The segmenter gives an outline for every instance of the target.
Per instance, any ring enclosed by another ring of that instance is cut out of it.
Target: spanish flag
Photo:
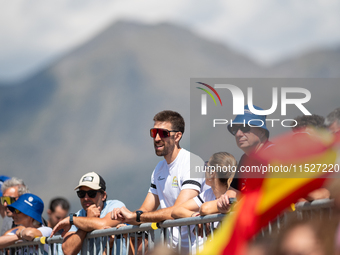
[[[247,242],[271,221],[275,219],[280,213],[294,203],[300,198],[306,197],[308,193],[318,188],[322,187],[327,177],[339,172],[339,163],[337,160],[340,141],[340,134],[336,136],[323,132],[315,130],[312,134],[289,134],[278,138],[273,141],[275,145],[265,151],[261,151],[251,156],[247,165],[255,165],[259,168],[267,171],[259,173],[260,178],[253,178],[247,179],[247,184],[253,188],[247,190],[234,212],[226,216],[222,223],[222,225],[216,232],[212,240],[206,242],[202,250],[198,254],[205,255],[209,254],[214,255],[218,254],[241,255],[245,253],[247,246]]]

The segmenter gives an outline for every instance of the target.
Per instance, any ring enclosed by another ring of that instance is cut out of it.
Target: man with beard
[[[82,205],[83,209],[79,210],[76,214],[72,214],[58,223],[53,229],[51,237],[62,229],[63,231],[61,235],[64,237],[62,248],[64,254],[77,254],[82,247],[83,242],[88,232],[109,227],[114,227],[119,224],[119,221],[111,220],[110,212],[115,208],[124,206],[124,204],[117,200],[107,200],[106,185],[104,179],[98,174],[94,172],[90,172],[81,177],[79,184],[75,189]],[[96,241],[97,254],[100,254],[100,241],[98,238]],[[91,242],[89,250],[93,252],[93,242]],[[120,249],[119,244],[121,242],[117,242],[117,252]],[[103,240],[104,247],[107,241]]]
[[[141,207],[133,213],[124,207],[112,211],[112,218],[116,220],[120,220],[125,223],[136,225],[147,222],[160,222],[165,220],[172,219],[171,214],[174,208],[195,197],[201,192],[206,189],[205,183],[203,178],[190,178],[190,160],[192,165],[203,166],[204,162],[199,157],[180,147],[179,142],[183,136],[185,124],[184,120],[180,114],[176,112],[167,110],[157,113],[154,118],[154,127],[150,129],[150,135],[153,139],[156,156],[164,156],[164,160],[160,161],[153,172],[151,178],[151,186],[147,195]],[[184,252],[188,250],[188,233],[186,227],[181,227],[181,234],[182,238],[181,246]],[[177,246],[178,242],[178,228],[173,228],[173,246]],[[162,208],[157,210],[159,204]]]

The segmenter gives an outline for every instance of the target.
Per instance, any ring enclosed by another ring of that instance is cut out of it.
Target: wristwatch
[[[70,217],[69,221],[71,226],[74,225],[73,221],[73,217],[77,217],[78,216],[74,213],[70,213],[69,216]]]
[[[140,217],[141,214],[143,214],[143,211],[138,210],[137,212],[136,210],[136,222],[141,222]]]

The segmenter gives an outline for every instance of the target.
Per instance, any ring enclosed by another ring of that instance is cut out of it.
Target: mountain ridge
[[[321,74],[329,77],[334,74],[336,59],[325,58],[321,61],[316,61],[321,55],[313,56],[313,70],[308,69],[308,65],[303,63],[303,56],[298,60],[286,61],[265,69],[250,58],[219,43],[202,38],[183,28],[169,24],[147,25],[128,22],[119,22],[110,26],[85,43],[69,51],[53,63],[21,82],[13,86],[0,87],[0,157],[3,168],[2,174],[22,178],[32,187],[31,191],[41,195],[45,201],[57,194],[70,198],[73,203],[77,203],[78,198],[72,192],[80,177],[86,172],[97,171],[108,181],[108,192],[124,202],[132,209],[137,209],[147,192],[152,170],[161,158],[155,156],[152,141],[148,135],[149,129],[153,124],[152,118],[158,112],[165,109],[170,109],[180,112],[186,120],[187,125],[182,144],[183,148],[189,148],[190,112],[190,77],[291,77],[295,75],[302,77],[314,77]],[[331,51],[324,50],[327,56],[332,56]]]

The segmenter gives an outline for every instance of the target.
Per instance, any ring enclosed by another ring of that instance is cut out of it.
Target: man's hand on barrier
[[[134,212],[129,211],[126,207],[123,207],[119,208],[115,208],[111,213],[111,219],[114,220],[118,220],[122,222],[123,223],[136,224],[134,225],[138,224],[136,221],[136,213]]]
[[[229,202],[229,197],[226,193],[222,195],[221,196],[221,197],[217,199],[217,207],[219,212],[222,213],[227,213],[231,210],[231,206]]]
[[[17,229],[16,234],[19,239],[23,239],[22,233],[25,228],[24,226],[17,226],[16,229]]]
[[[29,241],[33,241],[36,237],[40,237],[41,236],[41,232],[35,228],[31,227],[27,227],[22,230],[20,235],[23,237],[21,239]]]
[[[117,220],[122,221],[123,219],[121,218],[120,211],[121,208],[114,208],[111,212],[111,220]]]
[[[99,207],[94,204],[91,205],[86,209],[87,217],[95,217],[99,218],[100,216],[100,207]]]
[[[127,224],[121,223],[122,224],[118,224],[116,227],[116,229],[120,229],[118,228],[123,227],[127,226]]]
[[[70,217],[66,217],[66,218],[62,220],[54,227],[50,236],[51,237],[56,233],[62,229],[64,231],[61,234],[62,237],[64,237],[67,232],[68,232],[71,227],[70,221]]]

